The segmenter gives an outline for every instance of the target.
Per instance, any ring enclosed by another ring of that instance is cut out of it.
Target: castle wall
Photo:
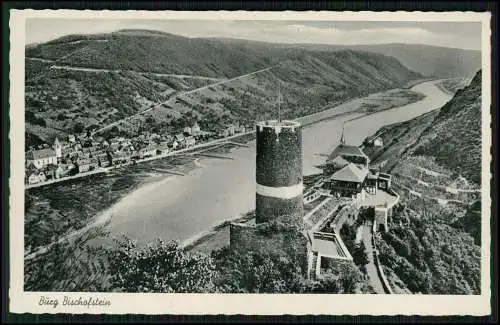
[[[230,228],[230,245],[231,251],[236,251],[243,255],[247,254],[250,251],[262,252],[264,254],[275,254],[285,256],[292,261],[297,261],[304,271],[307,270],[307,248],[308,242],[306,237],[299,231],[288,225],[263,223],[264,224],[251,225],[236,223],[231,223]]]

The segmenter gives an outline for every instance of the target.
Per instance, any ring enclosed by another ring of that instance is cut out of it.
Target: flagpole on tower
[[[344,145],[345,144],[344,131],[345,123],[343,123],[342,126],[342,132],[340,142],[341,145]]]
[[[280,90],[280,83],[278,80],[278,122],[281,122],[281,112],[280,103],[281,99]]]

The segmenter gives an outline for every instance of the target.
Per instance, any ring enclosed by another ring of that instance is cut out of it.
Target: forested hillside
[[[415,154],[424,154],[433,156],[439,164],[444,165],[474,182],[480,185],[481,173],[481,72],[478,72],[468,87],[457,91],[456,95],[442,108],[432,124],[422,135]]]
[[[389,230],[378,241],[381,262],[394,290],[398,292],[415,292],[439,294],[480,294],[480,256],[482,218],[489,219],[481,213],[481,72],[478,71],[468,86],[457,91],[453,98],[441,108],[406,122],[386,127],[381,130],[385,149],[366,148],[376,164],[380,163],[383,169],[392,173],[394,187],[401,197],[401,204],[390,221]]]
[[[234,44],[212,39],[192,39],[159,32],[136,30],[125,30],[114,33],[86,36],[72,35],[26,49],[26,101],[27,139],[50,141],[56,135],[75,131],[76,125],[94,128],[105,125],[144,110],[156,104],[172,99],[164,105],[120,127],[126,131],[136,131],[142,127],[165,130],[179,128],[195,119],[202,120],[215,127],[232,122],[251,124],[258,118],[274,117],[278,83],[280,80],[284,99],[283,111],[284,117],[296,117],[316,112],[351,97],[401,86],[423,76],[406,68],[396,59],[379,54],[349,50],[325,51],[280,47]],[[184,92],[266,68],[272,69],[185,95]]]

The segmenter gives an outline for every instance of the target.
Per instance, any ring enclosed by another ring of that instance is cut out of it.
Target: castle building
[[[365,182],[368,175],[368,169],[363,167],[359,167],[353,163],[349,163],[325,180],[325,186],[330,190],[335,193],[345,197],[349,197],[356,194],[360,193],[365,185]]]
[[[326,173],[332,173],[344,167],[349,163],[355,164],[358,168],[363,169],[363,168],[368,169],[370,161],[367,155],[357,146],[347,145],[342,141],[339,146],[330,154],[326,162]]]

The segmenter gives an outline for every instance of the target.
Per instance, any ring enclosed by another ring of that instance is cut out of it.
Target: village
[[[154,157],[160,158],[167,154],[195,147],[200,144],[206,144],[212,141],[244,133],[248,129],[243,125],[231,124],[218,132],[202,130],[196,122],[191,126],[185,126],[181,132],[174,134],[161,134],[145,131],[135,137],[127,138],[123,136],[118,136],[107,138],[89,131],[78,134],[70,134],[64,139],[55,138],[54,143],[50,145],[46,143],[26,152],[25,159],[25,185],[38,186],[56,181],[60,181],[90,174],[107,171],[112,168],[136,163]]]

